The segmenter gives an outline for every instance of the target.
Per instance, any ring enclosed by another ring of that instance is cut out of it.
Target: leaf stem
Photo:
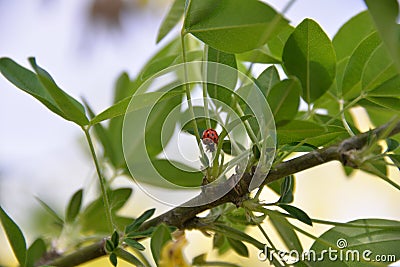
[[[359,101],[365,97],[365,96],[362,92],[362,94],[358,96],[358,97],[354,99],[348,104],[344,107],[345,108],[340,109],[339,113],[332,117],[325,125],[329,125],[331,123],[336,119],[339,117],[346,111],[354,105]],[[344,100],[342,99],[340,99],[339,102]]]
[[[203,101],[204,105],[204,109],[206,124],[207,128],[211,128],[210,115],[209,116],[208,103],[207,88],[208,84],[205,82],[203,82],[202,85]],[[205,76],[206,77],[207,77],[208,67],[208,45],[204,45],[204,55],[206,58],[205,62],[203,62],[204,65],[203,72]],[[208,81],[208,79],[205,80]]]
[[[200,152],[203,159],[206,157],[201,141],[200,135],[198,129],[196,120],[194,112],[193,105],[191,99],[190,86],[188,82],[188,71],[186,53],[185,42],[184,40],[185,34],[182,29],[181,37],[182,55],[184,66],[184,70],[185,88],[185,92],[188,104],[189,111],[192,119],[193,119],[193,123],[194,131]]]
[[[105,213],[107,221],[108,226],[110,233],[114,230],[114,225],[113,223],[111,211],[109,199],[106,188],[106,181],[101,172],[100,164],[99,163],[90,134],[89,132],[89,128],[86,128],[82,127],[86,137],[95,166],[101,190],[103,200],[104,204]]]
[[[348,123],[345,117],[344,108],[344,100],[340,99],[339,101],[339,105],[341,114],[341,119],[344,127],[349,134],[351,136],[355,136],[354,132],[353,132]]]

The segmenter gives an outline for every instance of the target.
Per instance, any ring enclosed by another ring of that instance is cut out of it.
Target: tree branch
[[[359,150],[365,146],[369,140],[376,137],[376,140],[394,135],[400,132],[400,120],[396,123],[390,122],[370,131],[348,138],[336,145],[316,150],[306,154],[279,164],[269,172],[264,181],[263,185],[267,184],[284,177],[335,160],[339,160],[344,166],[349,165],[354,167],[349,152]],[[251,174],[244,174],[240,183],[241,191],[234,189],[223,197],[211,203],[195,207],[177,207],[143,224],[142,228],[144,229],[163,223],[181,228],[185,228],[186,224],[199,213],[224,203],[231,202],[236,204],[248,193],[248,189],[251,179]],[[207,195],[207,191],[201,193]],[[387,132],[390,127],[391,129]]]
[[[306,154],[281,163],[271,169],[261,186],[262,186],[292,174],[335,160],[340,161],[344,166],[358,167],[353,163],[352,153],[360,150],[371,140],[377,140],[395,135],[400,132],[400,120],[396,122],[390,122],[370,131],[351,137],[335,145],[313,151]],[[162,223],[182,229],[191,228],[191,221],[196,218],[196,215],[204,211],[228,202],[238,205],[248,197],[250,181],[251,183],[252,173],[245,173],[236,187],[230,191],[225,196],[210,203],[193,207],[184,207],[185,205],[174,208],[155,218],[144,223],[141,228],[143,230]],[[105,255],[107,253],[103,250],[104,243],[98,243],[77,251],[69,255],[63,256],[47,264],[67,267],[83,263],[92,259]],[[194,199],[213,193],[211,190],[206,190]],[[73,263],[67,264],[65,259],[74,259]],[[82,254],[83,250],[87,255]]]

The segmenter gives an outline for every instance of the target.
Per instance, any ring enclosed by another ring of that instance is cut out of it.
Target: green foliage
[[[92,232],[101,233],[108,233],[108,228],[106,220],[104,218],[103,202],[103,198],[99,196],[99,198],[93,201],[86,206],[82,211],[79,217],[79,222],[81,226],[83,233],[88,233]],[[110,197],[111,214],[113,215],[116,226],[119,229],[123,229],[131,220],[131,218],[128,218],[117,215],[117,212],[123,207],[130,197],[132,193],[132,188],[120,188],[118,189],[109,191],[108,193]]]
[[[394,255],[397,260],[400,256],[400,252],[398,248],[400,244],[400,225],[398,221],[379,219],[360,219],[346,223],[345,225],[336,226],[321,235],[314,243],[310,249],[316,252],[317,257],[320,256],[322,251],[329,248],[342,251],[345,259],[345,255],[350,258],[341,262],[332,263],[328,257],[322,257],[320,261],[309,262],[310,266],[326,266],[327,263],[331,266],[356,266],[362,264],[362,266],[376,266],[376,262],[370,261],[377,255]],[[391,263],[393,259],[389,259],[382,265],[386,265]],[[367,258],[362,258],[364,251],[370,251],[371,253],[364,254]],[[359,256],[359,260],[357,260],[357,253]]]
[[[72,196],[68,206],[66,212],[65,218],[66,222],[73,222],[77,216],[79,214],[82,202],[83,192],[83,191],[84,190],[80,189]]]
[[[302,222],[311,226],[312,226],[312,221],[311,219],[305,212],[298,208],[290,205],[280,203],[279,206],[280,207],[286,211],[295,218]]]
[[[16,258],[21,266],[25,266],[27,255],[27,251],[25,238],[22,232],[18,226],[8,215],[0,206],[0,220],[4,228],[5,232],[10,244]]]
[[[179,21],[182,17],[184,12],[185,0],[175,0],[172,5],[170,9],[164,19],[159,29],[157,37],[157,43],[161,41],[172,29]]]
[[[281,184],[280,193],[280,197],[278,201],[278,203],[283,203],[283,204],[287,203],[291,203],[293,200],[294,183],[294,179],[293,175],[292,175],[284,178]]]
[[[188,75],[198,74],[199,69],[185,69],[183,74],[175,70],[170,85],[175,89],[168,91],[164,88],[141,91],[154,85],[152,79],[172,65],[195,60],[221,64],[246,74],[256,85],[260,103],[268,102],[273,117],[266,123],[276,123],[277,150],[272,167],[287,160],[295,152],[309,153],[335,144],[360,133],[358,117],[352,112],[354,107],[363,107],[375,127],[400,117],[400,56],[397,19],[399,8],[396,0],[365,1],[369,9],[358,14],[345,23],[331,40],[317,22],[307,18],[295,27],[269,5],[257,0],[175,0],[161,24],[157,37],[157,43],[164,39],[183,18],[181,35],[164,44],[133,79],[125,71],[116,80],[112,104],[99,113],[90,107],[89,101],[84,101],[85,106],[61,89],[47,71],[38,66],[34,58],[29,59],[33,71],[26,69],[8,57],[0,58],[0,73],[18,88],[32,96],[57,115],[80,126],[93,149],[91,135],[95,136],[101,154],[92,149],[102,194],[86,205],[83,204],[83,188],[74,193],[66,206],[64,218],[45,202],[37,198],[40,204],[51,216],[61,240],[67,239],[68,249],[73,250],[93,241],[105,240],[104,248],[112,265],[117,266],[120,259],[136,266],[150,266],[141,252],[146,249],[141,240],[150,238],[150,250],[158,266],[163,248],[171,239],[176,228],[163,223],[149,227],[147,222],[155,214],[155,209],[149,209],[135,219],[118,214],[131,197],[132,188],[115,188],[114,179],[121,174],[130,176],[122,145],[123,116],[134,112],[139,116],[149,110],[143,137],[139,137],[128,153],[136,154],[140,140],[144,142],[148,157],[157,173],[173,184],[185,187],[197,187],[209,176],[219,176],[231,163],[235,172],[254,172],[256,164],[265,160],[265,150],[259,149],[264,141],[260,139],[261,131],[253,108],[244,102],[246,97],[251,98],[248,82],[236,72],[226,73],[218,64],[203,64],[206,82],[182,86]],[[276,202],[267,204],[260,200],[262,186],[256,194],[250,193],[235,201],[236,205],[224,203],[209,210],[208,214],[185,223],[212,238],[212,244],[220,256],[230,250],[243,257],[250,257],[248,244],[262,251],[266,244],[276,249],[269,231],[276,231],[286,249],[301,253],[304,249],[297,233],[307,234],[303,224],[291,223],[295,220],[311,226],[317,222],[335,226],[316,239],[310,250],[321,253],[330,247],[337,247],[339,238],[349,242],[344,251],[369,249],[376,254],[392,254],[399,258],[399,222],[380,219],[362,219],[347,223],[327,222],[315,219],[291,204],[295,197],[295,180],[293,174],[267,185],[279,196]],[[167,160],[162,151],[176,132],[176,127],[192,136],[210,127],[219,130],[219,140],[212,164],[206,164],[203,157],[204,170],[189,167],[177,160]],[[351,152],[353,162],[360,170],[371,173],[400,190],[400,186],[388,177],[388,164],[400,168],[400,135],[389,137],[388,132],[378,137],[386,141],[387,149],[383,149],[373,135],[364,147]],[[21,266],[34,267],[47,250],[47,235],[37,239],[28,248],[21,230],[0,207],[0,219],[12,249]],[[138,158],[135,180],[154,186],[168,188],[168,184],[158,181],[153,172],[147,172]],[[194,264],[200,266],[238,266],[232,263],[206,260],[207,255],[203,254],[193,259]],[[299,266],[357,266],[341,262],[306,261],[295,264]],[[204,99],[203,105],[187,102],[200,88]],[[265,65],[260,75],[255,78],[252,68],[255,63],[276,65]],[[168,115],[177,108],[180,117],[166,126]],[[238,115],[229,121],[223,106],[231,108]],[[258,228],[264,238],[246,232],[251,228]],[[268,218],[273,227],[265,231],[261,224]],[[235,133],[239,125],[244,125],[245,133]],[[352,172],[352,168],[344,166],[347,176]],[[281,265],[275,256],[271,264]],[[267,209],[270,205],[285,212]],[[307,111],[302,107],[301,100],[307,104]],[[215,83],[220,82],[235,92]],[[234,151],[238,149],[243,153],[239,156]],[[107,222],[106,217],[111,217],[112,224]],[[284,74],[280,76],[278,70],[283,70]]]
[[[38,100],[52,111],[67,120],[73,121],[79,125],[85,125],[89,122],[86,117],[84,108],[81,104],[59,88],[55,83],[51,76],[43,69],[38,66],[34,58],[30,58],[29,61],[36,73],[36,74],[19,65],[11,59],[7,58],[0,58],[0,72],[12,83],[17,87],[36,98]]]
[[[256,82],[259,87],[264,95],[264,96],[268,96],[270,91],[280,80],[279,74],[275,66],[271,66],[267,68],[257,77]]]
[[[230,105],[232,101],[232,92],[216,84],[219,83],[223,84],[231,88],[235,88],[236,83],[237,79],[237,73],[235,72],[226,74],[226,71],[219,69],[218,66],[209,65],[207,71],[207,93],[212,99],[216,99],[228,105]],[[207,61],[226,65],[232,68],[237,69],[236,59],[234,54],[225,53],[221,51],[208,47],[207,56]]]
[[[46,245],[43,239],[42,238],[38,238],[30,245],[27,251],[26,263],[25,266],[28,267],[32,267],[36,266],[37,263],[45,253],[47,249]]]
[[[333,83],[336,71],[336,57],[332,43],[317,23],[310,19],[305,19],[292,33],[286,43],[283,53],[283,64],[288,75],[294,75],[299,79],[302,85],[302,98],[309,104],[321,97],[330,87]]]
[[[274,116],[275,121],[278,125],[285,121],[290,121],[295,118],[298,111],[300,100],[300,96],[301,86],[299,82],[296,78],[284,80],[278,83],[270,89],[267,98],[268,103],[270,103],[270,107]]]
[[[170,240],[172,239],[171,235],[170,230],[166,225],[162,224],[160,224],[155,230],[152,235],[151,238],[151,244],[150,242],[151,250],[155,263],[156,262],[158,266],[158,264],[163,246]]]
[[[281,29],[287,27],[287,22],[280,14],[264,3],[254,0],[240,0],[234,1],[222,0],[217,2],[210,0],[190,0],[187,9],[185,16],[184,27],[185,33],[191,33],[205,43],[219,50],[231,53],[242,53],[259,47],[278,34]]]
[[[399,33],[399,27],[397,23],[397,20],[399,12],[399,5],[397,1],[393,0],[388,0],[380,1],[378,5],[377,1],[365,0],[365,2],[377,28],[377,29],[391,56],[393,58],[398,70],[400,71],[400,52],[398,35]]]
[[[133,222],[126,226],[125,231],[125,233],[129,235],[132,232],[134,232],[139,229],[140,226],[154,214],[155,210],[156,209],[151,209],[146,211],[133,221]]]

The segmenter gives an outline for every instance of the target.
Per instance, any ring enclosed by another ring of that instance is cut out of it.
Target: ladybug
[[[218,144],[218,134],[214,129],[210,128],[204,131],[202,137],[203,144],[205,145],[207,150],[211,152],[214,152],[215,150],[215,145]]]

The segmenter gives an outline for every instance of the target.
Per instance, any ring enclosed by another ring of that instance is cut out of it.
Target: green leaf
[[[194,168],[179,162],[175,161],[161,159],[157,159],[152,161],[154,167],[163,178],[172,183],[176,185],[187,187],[197,187],[201,184],[203,177],[203,173]],[[151,183],[150,179],[147,183]]]
[[[259,216],[251,215],[254,216],[250,218],[247,213],[247,211],[243,208],[237,208],[230,212],[225,214],[226,219],[236,226],[240,226],[255,225],[262,222],[265,218],[265,215],[261,215]]]
[[[310,152],[315,150],[319,148],[315,146],[307,143],[305,143],[303,144],[299,142],[295,142],[287,144],[279,148],[280,151],[291,152]]]
[[[323,127],[315,123],[306,121],[300,121],[294,120],[283,126],[279,126],[277,129],[277,138],[280,145],[285,144],[291,143],[304,140],[312,137],[319,136],[325,133]]]
[[[184,23],[184,33],[190,33],[207,44],[219,50],[230,53],[242,53],[259,47],[278,34],[288,24],[286,20],[272,8],[264,3],[254,0],[235,0],[237,1],[223,0],[218,1],[210,0],[191,0],[188,5]]]
[[[280,58],[276,55],[272,54],[270,50],[267,45],[265,45],[260,47],[244,53],[238,54],[237,55],[238,60],[248,62],[258,63],[269,64],[274,64],[281,63],[281,58]]]
[[[136,238],[134,239],[143,238],[151,237],[151,236],[155,229],[154,227],[151,227],[147,229],[142,231],[137,231],[129,232],[127,236],[130,238]]]
[[[105,250],[110,253],[114,251],[115,247],[112,241],[111,241],[107,239],[105,243]]]
[[[341,87],[342,93],[345,99],[350,99],[359,96],[362,88],[361,85],[361,80],[363,73],[365,67],[370,57],[374,50],[378,47],[381,42],[377,33],[373,32],[362,41],[357,47],[351,56],[345,69],[342,83]]]
[[[378,2],[370,0],[364,0],[372,17],[378,31],[390,54],[390,56],[396,64],[398,71],[400,71],[400,55],[399,40],[398,38],[400,30],[399,26],[397,22],[399,11],[399,3],[395,0],[382,0]]]
[[[279,82],[280,82],[280,79],[278,71],[275,66],[270,66],[261,73],[257,78],[255,82],[261,90],[265,97],[267,97],[271,89]]]
[[[29,61],[32,67],[35,71],[40,82],[46,89],[51,96],[57,104],[60,109],[65,115],[67,119],[72,121],[76,123],[81,126],[87,125],[89,122],[85,114],[85,110],[82,104],[64,92],[55,82],[48,72],[37,65],[35,58],[29,58]]]
[[[342,85],[344,72],[350,58],[354,51],[363,40],[375,30],[375,28],[371,17],[368,11],[365,11],[360,13],[353,17],[342,26],[334,37],[332,42],[336,52],[337,62],[337,69],[336,80],[337,90],[330,90],[335,95],[341,97],[342,95],[342,91],[341,87]]]
[[[231,238],[227,238],[227,240],[232,249],[239,255],[245,257],[249,257],[249,253],[248,249],[244,243],[238,240],[233,239]]]
[[[152,234],[150,244],[151,250],[154,260],[158,267],[158,264],[163,246],[170,240],[172,239],[170,231],[168,227],[164,224],[160,224]]]
[[[175,130],[176,120],[169,121],[169,124],[164,123],[172,111],[179,106],[182,102],[182,96],[180,88],[178,94],[168,92],[167,94],[175,94],[175,96],[173,97],[166,96],[159,101],[154,104],[149,115],[146,120],[145,134],[144,135],[146,147],[146,152],[150,158],[154,158],[163,151],[165,144],[167,144],[173,135]],[[164,98],[168,97],[168,99]]]
[[[365,92],[372,90],[393,77],[398,75],[398,72],[396,68],[393,63],[393,61],[385,48],[383,44],[380,44],[373,52],[370,56],[363,71],[362,76],[362,90]]]
[[[26,242],[24,236],[22,232],[18,226],[7,214],[3,209],[4,208],[0,207],[0,220],[3,226],[5,232],[14,254],[18,261],[21,266],[24,266],[26,261],[27,253]]]
[[[235,87],[237,82],[237,71],[230,71],[225,68],[220,68],[219,64],[223,64],[231,67],[237,69],[236,59],[234,54],[226,53],[215,49],[211,47],[208,47],[207,56],[207,61],[212,62],[219,63],[217,64],[207,64],[207,92],[211,98],[219,100],[228,105],[230,105],[232,101],[232,91]],[[227,89],[217,84],[223,84],[229,88]]]
[[[281,29],[279,33],[268,41],[265,45],[250,51],[236,55],[238,56],[236,57],[242,61],[246,61],[256,63],[262,63],[266,64],[281,63],[282,61],[283,48],[287,40],[294,29],[292,26],[288,25],[286,27]]]
[[[250,244],[259,249],[264,249],[264,244],[260,242],[254,238],[240,230],[237,229],[221,223],[217,223],[213,226],[212,230],[224,235],[228,238],[229,238],[249,243]]]
[[[113,266],[117,266],[118,261],[117,259],[117,255],[115,253],[111,253],[109,256],[109,260],[110,262]]]
[[[175,0],[169,10],[167,14],[163,20],[159,29],[156,42],[159,43],[176,25],[179,22],[183,15],[185,6],[185,0]]]
[[[344,126],[333,126],[335,125],[326,127],[326,132],[320,135],[311,137],[304,139],[305,143],[309,144],[316,147],[322,146],[326,146],[331,144],[336,143],[348,137],[349,137],[349,133],[342,127]]]
[[[225,236],[218,233],[215,233],[213,237],[213,247],[214,249],[217,248],[219,249],[220,248],[224,245],[226,239]]]
[[[284,204],[279,204],[279,208],[280,207],[286,211],[300,221],[311,226],[312,226],[312,222],[310,218],[305,212],[298,208],[290,205]]]
[[[296,115],[298,111],[300,100],[301,85],[299,81],[295,78],[291,79],[287,79],[280,82],[273,86],[268,95],[267,100],[269,104],[275,120],[275,122],[279,124],[279,122],[292,120]]]
[[[129,234],[131,232],[133,232],[139,229],[140,226],[147,220],[151,217],[152,217],[155,211],[154,207],[153,209],[151,209],[147,210],[134,220],[131,224],[126,227],[125,232],[127,234]]]
[[[229,155],[232,155],[232,146],[230,140],[223,140],[222,143],[222,148],[221,148],[223,152]]]
[[[49,93],[47,91],[41,84],[34,73],[27,69],[21,66],[9,58],[0,58],[0,70],[4,77],[17,87],[27,93],[33,96],[47,107],[52,111],[61,116],[65,116]]]
[[[239,265],[232,263],[224,261],[206,261],[206,254],[204,253],[205,254],[201,254],[193,258],[192,263],[193,266],[202,266],[227,267],[240,267]]]
[[[43,209],[51,215],[55,221],[55,223],[61,226],[65,225],[64,224],[64,221],[59,214],[46,203],[44,201],[37,197],[35,197],[35,198],[43,208]]]
[[[219,135],[219,139],[222,140],[227,136],[229,132],[230,132],[237,126],[241,123],[246,121],[252,118],[254,118],[254,115],[248,114],[247,114],[230,122],[229,124],[225,126]]]
[[[133,102],[130,106],[129,112],[132,112],[153,105],[158,99],[160,104],[161,102],[169,99],[175,96],[183,94],[183,90],[173,90],[167,93],[163,92],[151,92],[134,96]],[[105,120],[120,116],[125,114],[127,110],[129,104],[132,98],[133,97],[129,96],[116,103],[99,114],[90,121],[90,125],[93,125]]]
[[[134,239],[130,238],[126,238],[125,240],[124,238],[124,242],[130,247],[137,250],[145,250],[145,247],[137,241]]]
[[[114,248],[118,247],[119,243],[119,235],[117,231],[114,231],[111,237],[111,241],[113,244]]]
[[[143,81],[148,79],[157,73],[171,66],[177,58],[180,55],[167,55],[167,56],[156,59],[155,59],[151,62],[144,68],[142,70],[140,78]]]
[[[84,233],[89,232],[93,234],[93,232],[100,233],[107,233],[109,230],[107,224],[105,219],[104,221],[104,209],[103,200],[101,196],[95,200],[88,205],[83,211],[79,217],[79,221],[81,226]],[[116,214],[118,210],[122,208],[131,196],[132,192],[132,188],[119,188],[114,190],[108,191],[111,209],[115,225],[117,229],[122,229],[131,222],[131,218],[122,217]]]
[[[386,266],[392,262],[389,258],[382,264],[374,261],[377,255],[394,255],[396,259],[400,258],[400,228],[400,223],[397,221],[381,219],[361,219],[348,222],[349,227],[344,226],[336,226],[321,235],[314,243],[309,250],[317,252],[315,257],[320,257],[318,261],[312,260],[308,263],[312,266],[367,266]],[[328,257],[321,257],[324,250],[326,251],[330,249],[338,251],[337,255],[343,252],[343,261],[332,262]],[[345,260],[345,255],[349,255],[349,260]],[[369,258],[369,261],[362,256]],[[359,257],[357,261],[357,253]]]
[[[397,168],[400,170],[400,155],[395,154],[391,154],[390,156],[389,154],[389,157]]]
[[[397,150],[399,147],[400,149],[400,143],[396,140],[391,138],[387,138],[386,140],[387,146],[387,152],[389,152]]]
[[[400,76],[398,75],[390,79],[386,80],[386,81],[367,93],[368,96],[377,97],[400,97],[400,89],[399,91],[400,85]]]
[[[82,202],[83,190],[81,189],[74,193],[74,194],[71,198],[68,205],[66,212],[66,221],[70,223],[74,221],[76,217],[79,213],[81,206]]]
[[[126,97],[130,96],[134,93],[133,88],[133,86],[129,76],[127,72],[122,72],[115,83],[115,85],[113,103],[117,103],[118,102]]]
[[[366,97],[368,98],[359,101],[358,104],[368,109],[371,107],[374,108],[381,108],[385,109],[390,112],[392,112],[391,116],[394,116],[395,114],[399,114],[400,110],[399,111],[400,100],[399,98],[389,97]]]
[[[194,108],[196,120],[196,124],[198,128],[198,130],[200,134],[205,130],[208,128],[207,125],[206,120],[207,120],[205,116],[203,117],[198,114],[203,114],[204,112],[204,108],[202,107],[196,107],[196,106],[192,108]],[[182,120],[187,122],[182,126],[181,130],[186,132],[192,135],[195,135],[194,130],[193,123],[194,119],[188,119],[190,115],[190,111],[186,109],[182,115]],[[215,129],[217,123],[214,119],[210,119],[211,127],[211,128]],[[200,111],[201,109],[201,112],[197,112],[196,110]]]
[[[303,248],[300,241],[298,236],[295,231],[294,232],[293,226],[285,217],[277,215],[274,214],[276,213],[269,212],[268,216],[273,226],[276,230],[284,243],[289,250],[295,250],[300,253],[304,252],[303,251]]]
[[[38,266],[34,264],[43,256],[46,251],[46,245],[42,238],[38,238],[31,244],[27,251],[27,255],[25,267],[31,267],[36,266]]]
[[[138,258],[127,251],[122,249],[123,248],[117,248],[114,252],[114,254],[118,256],[121,260],[122,259],[127,262],[133,264],[133,266],[142,267],[146,266],[138,259]]]
[[[293,175],[289,175],[291,176],[286,176],[281,184],[280,195],[281,193],[281,195],[278,201],[280,203],[291,203],[293,200],[294,179]]]
[[[59,94],[64,96],[69,102],[74,104],[74,110],[75,112],[77,107],[79,114],[72,118],[69,114],[65,113],[64,109],[67,107],[60,107],[56,100],[54,99],[52,95],[48,90],[41,82],[37,76],[31,71],[21,66],[9,58],[0,58],[0,71],[4,76],[8,80],[20,89],[34,97],[38,100],[53,112],[67,120],[77,121],[80,122],[84,122],[86,117],[84,117],[84,108],[75,100],[60,89],[55,89]]]
[[[206,254],[204,253],[205,254],[201,254],[193,258],[192,263],[192,265],[200,265],[200,266],[205,263],[206,263]]]
[[[368,11],[363,11],[353,17],[344,24],[335,35],[332,41],[334,47],[336,52],[336,57],[338,62],[346,59],[351,56],[356,47],[362,42],[364,38],[374,31],[375,29],[372,19]]]
[[[284,67],[288,75],[294,75],[299,79],[302,85],[302,96],[305,101],[310,104],[322,96],[330,87],[334,81],[336,70],[336,61],[335,52],[332,43],[328,37],[317,23],[310,19],[306,19],[299,24],[286,42],[283,53],[283,59]]]

